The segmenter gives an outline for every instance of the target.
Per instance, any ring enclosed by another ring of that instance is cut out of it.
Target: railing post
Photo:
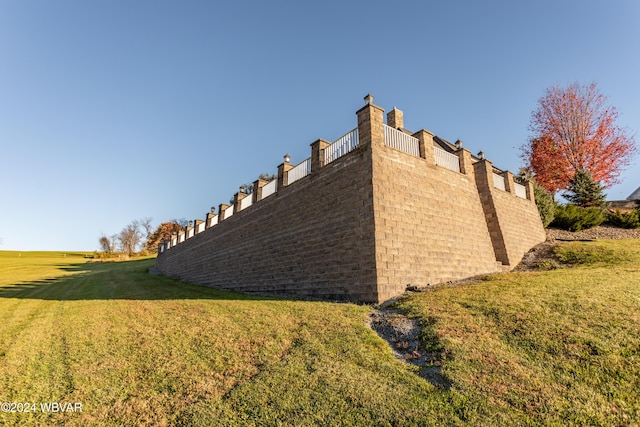
[[[211,228],[212,226],[212,220],[214,216],[215,218],[215,207],[211,207],[211,211],[206,214],[205,225],[205,229]]]
[[[530,201],[535,202],[535,199],[534,186],[532,181],[528,180],[524,184],[526,192],[526,198]]]
[[[243,192],[241,187],[239,192],[234,194],[234,203],[233,201],[234,207],[234,213],[241,211],[241,200],[248,196],[248,195]]]
[[[324,139],[319,139],[311,143],[311,172],[315,172],[325,165],[325,157],[324,150],[332,144]]]
[[[404,128],[403,113],[402,111],[398,109],[394,106],[394,107],[387,115],[387,125],[395,129],[400,130]]]
[[[278,166],[278,188],[282,188],[288,185],[288,177],[287,175],[289,170],[293,169],[295,167],[289,162],[290,158],[287,154],[283,163]]]
[[[434,148],[433,149],[434,144],[433,135],[432,133],[423,129],[411,135],[419,140],[419,145],[420,157],[427,160],[428,163],[435,165]]]
[[[455,153],[459,159],[460,173],[473,176],[474,172],[473,162],[472,161],[472,157],[470,151],[462,147],[461,142],[460,145],[456,145],[457,149]]]
[[[262,179],[259,179],[253,182],[253,190],[252,195],[253,199],[253,203],[255,203],[261,200],[262,200],[262,187],[263,187],[268,183],[267,181]]]
[[[194,228],[192,225],[192,221],[189,221],[189,225],[186,227],[185,232],[185,239],[189,239],[189,238],[193,237],[194,233]]]
[[[504,180],[505,184],[505,191],[515,195],[514,177],[513,176],[512,172],[508,171],[505,171],[501,174]]]
[[[230,207],[230,205],[224,203],[219,205],[218,210],[219,214],[218,215],[219,218],[217,219],[220,221],[224,220],[225,212],[226,209]]]
[[[373,97],[369,93],[365,98],[366,105],[356,112],[358,121],[358,125],[359,145],[371,144],[379,147],[383,147],[385,143],[384,124],[383,114],[385,110],[373,104]]]

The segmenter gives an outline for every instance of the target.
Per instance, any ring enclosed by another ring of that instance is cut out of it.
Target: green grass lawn
[[[559,259],[577,266],[544,272],[494,275],[479,283],[413,294],[397,304],[422,322],[425,345],[441,351],[442,372],[453,386],[445,391],[414,375],[414,368],[395,360],[387,344],[364,325],[371,308],[367,306],[262,298],[204,288],[146,273],[154,259],[112,263],[88,263],[82,254],[0,252],[0,402],[36,402],[36,412],[0,412],[0,425],[536,425],[628,425],[640,422],[640,241],[628,240],[565,245],[558,253]],[[82,412],[44,413],[38,404],[47,402],[82,403]]]

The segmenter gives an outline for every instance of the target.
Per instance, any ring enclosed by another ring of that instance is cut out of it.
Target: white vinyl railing
[[[331,144],[331,145],[324,149],[324,163],[325,165],[348,153],[358,146],[359,141],[358,138],[358,130],[359,129],[355,128]]]
[[[230,206],[224,210],[224,218],[225,220],[234,214],[234,206],[232,205]]]
[[[504,178],[502,175],[496,174],[494,171],[493,175],[494,187],[504,191],[506,191],[505,185]]]
[[[440,147],[434,146],[434,154],[435,164],[439,166],[443,167],[456,172],[460,172],[459,156],[448,152]]]
[[[248,194],[247,196],[240,200],[240,210],[243,210],[247,208],[252,205],[253,201],[253,196],[252,194]]]
[[[217,215],[211,217],[209,226],[208,226],[209,228],[213,226],[218,224],[219,216]]]
[[[389,146],[420,158],[419,144],[419,140],[416,138],[406,134],[384,124],[385,141],[385,145]]]
[[[195,229],[191,228],[187,230],[186,237],[188,239],[194,236],[195,235],[194,230]]]
[[[205,223],[203,222],[196,224],[196,234],[198,234],[204,231],[205,229]]]
[[[515,193],[516,196],[521,198],[526,199],[527,197],[526,191],[526,187],[523,185],[518,183],[514,183]]]
[[[262,193],[261,198],[263,199],[268,196],[275,193],[277,190],[277,179],[274,179],[262,187]]]
[[[308,158],[290,170],[288,171],[287,180],[287,186],[298,180],[310,174],[311,170],[311,160],[312,159]]]

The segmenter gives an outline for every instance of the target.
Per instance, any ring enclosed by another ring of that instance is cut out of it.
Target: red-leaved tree
[[[607,104],[607,98],[598,91],[595,83],[585,86],[573,82],[567,89],[555,86],[546,90],[546,94],[538,100],[538,108],[532,113],[530,128],[533,134],[528,143],[522,147],[522,157],[528,164],[527,169],[535,175],[536,181],[552,194],[567,187],[577,171],[589,171],[595,182],[602,181],[608,187],[618,182],[617,179],[624,167],[628,166],[637,149],[633,137],[615,124],[617,117],[615,108]]]

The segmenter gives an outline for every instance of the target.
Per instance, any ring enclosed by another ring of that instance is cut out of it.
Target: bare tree
[[[143,248],[147,248],[147,243],[151,237],[151,236],[154,231],[152,224],[152,218],[150,217],[145,217],[139,220],[139,224],[143,231],[142,231],[144,239],[144,240],[141,244]]]
[[[111,238],[106,236],[103,233],[99,240],[100,246],[103,252],[110,254],[114,252],[115,250],[117,238],[116,235],[112,236]]]
[[[138,220],[134,220],[128,225],[122,229],[118,236],[119,241],[121,250],[129,255],[135,253],[137,248],[141,241],[140,223]]]
[[[144,232],[145,236],[149,236],[154,230],[152,224],[152,218],[150,217],[146,217],[139,220],[140,227],[141,226],[144,230]]]

